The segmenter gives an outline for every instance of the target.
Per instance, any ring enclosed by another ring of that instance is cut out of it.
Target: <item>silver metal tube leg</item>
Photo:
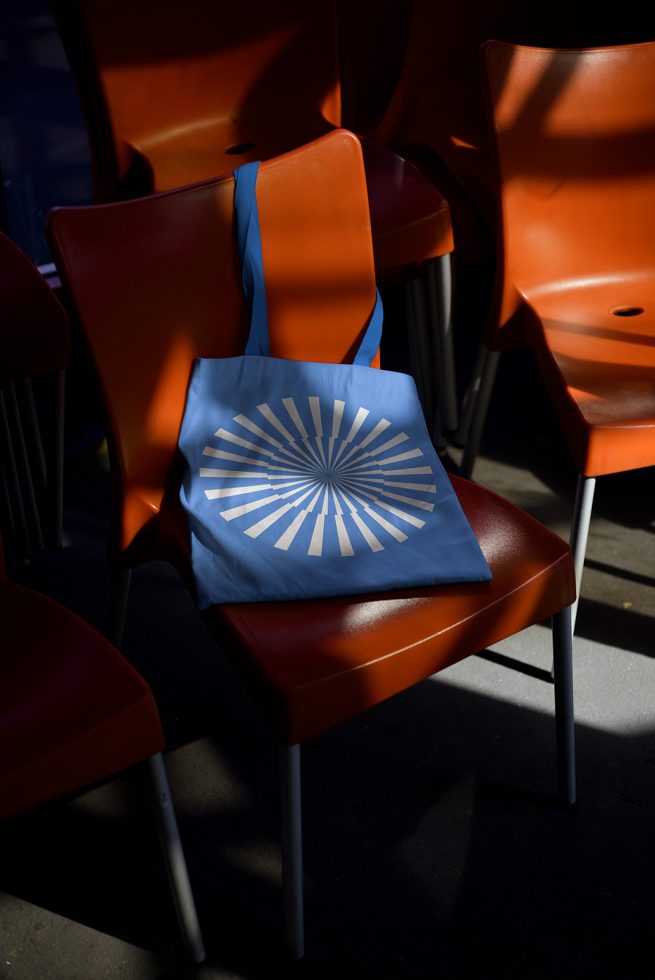
[[[456,372],[452,324],[452,280],[451,255],[448,253],[424,265],[428,291],[429,311],[434,333],[434,347],[437,354],[437,367],[439,382],[439,389],[437,394],[440,400],[443,425],[447,431],[454,432],[458,425],[458,408],[456,386]]]
[[[406,286],[406,302],[408,325],[408,339],[412,373],[414,377],[428,427],[431,431],[434,414],[434,377],[435,369],[428,328],[428,320],[427,303],[422,275],[419,273],[409,279]]]
[[[296,744],[291,746],[282,746],[280,751],[281,779],[282,852],[285,929],[287,943],[291,956],[297,960],[304,955],[304,918],[303,895],[302,840],[300,746]]]
[[[573,682],[571,606],[553,616],[553,668],[554,676],[558,782],[559,796],[564,805],[572,805],[576,799],[574,714]]]
[[[470,417],[463,454],[459,469],[459,474],[467,478],[471,477],[479,449],[483,430],[500,358],[500,352],[485,350],[478,367],[478,375],[472,379],[469,397],[472,398]]]
[[[167,777],[161,752],[149,758],[149,764],[159,835],[178,920],[185,945],[190,956],[195,963],[203,962],[206,955],[190,882]]]
[[[582,578],[596,482],[596,478],[585,477],[580,474],[578,478],[570,538],[570,544],[574,563],[576,586],[576,599],[572,607],[571,624],[574,632],[580,595]]]

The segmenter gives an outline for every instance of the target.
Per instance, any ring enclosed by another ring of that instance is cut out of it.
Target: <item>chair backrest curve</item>
[[[535,48],[494,41],[484,46],[490,117],[498,154],[501,210],[500,254],[503,262],[502,294],[499,298],[499,327],[510,318],[520,300],[571,283],[627,274],[638,277],[652,267],[653,222],[655,217],[655,42],[588,49],[559,49]]]
[[[89,343],[103,389],[122,498],[122,548],[126,548],[140,529],[159,509],[176,448],[193,357],[230,357],[243,354],[248,324],[236,260],[233,220],[233,177],[229,177],[122,203],[53,209],[47,220],[48,237],[61,275]],[[261,165],[258,183],[258,200],[268,304],[272,355],[302,360],[350,362],[375,302],[375,281],[365,177],[359,140],[349,132],[338,130],[310,144]]]
[[[247,160],[268,158],[310,140],[341,124],[339,68],[334,0],[228,3],[187,0],[183,3],[162,3],[156,0],[51,0],[51,6],[85,113],[93,163],[96,202],[159,191],[224,174]]]

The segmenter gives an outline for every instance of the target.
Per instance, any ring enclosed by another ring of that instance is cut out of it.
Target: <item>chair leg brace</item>
[[[571,606],[553,616],[553,666],[555,693],[555,708],[559,796],[563,804],[568,806],[574,804],[576,796],[574,717],[572,655]]]
[[[300,759],[300,746],[296,744],[291,746],[282,746],[280,751],[281,771],[280,789],[281,794],[283,890],[286,940],[290,954],[296,960],[302,958],[304,951],[304,920],[303,897],[301,786]]]
[[[195,963],[201,963],[205,958],[205,950],[199,923],[174,809],[172,803],[170,790],[161,752],[150,758],[149,764],[159,835],[178,920],[187,951]]]

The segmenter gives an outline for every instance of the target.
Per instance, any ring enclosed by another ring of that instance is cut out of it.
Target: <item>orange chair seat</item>
[[[84,621],[45,596],[7,580],[0,583],[0,621],[2,632],[2,649],[0,661],[0,819],[10,817],[59,796],[108,777],[163,750],[164,737],[151,690],[118,651]]]
[[[280,740],[287,744],[301,742],[349,718],[459,660],[552,615],[575,600],[575,588],[569,548],[563,540],[509,502],[477,485],[453,476],[454,487],[494,574],[491,582],[418,589],[318,601],[229,605],[209,608],[204,615],[213,631],[230,637],[229,649],[247,684],[255,685],[257,698]]]
[[[655,283],[650,275],[637,274],[586,282],[573,281],[527,291],[530,309],[538,318],[530,317],[529,344],[535,351],[546,384],[563,424],[578,471],[585,476],[600,476],[655,464]]]

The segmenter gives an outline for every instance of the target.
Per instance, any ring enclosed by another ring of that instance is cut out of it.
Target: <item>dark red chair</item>
[[[147,684],[109,642],[74,613],[46,596],[5,578],[0,538],[0,783],[0,820],[15,817],[42,804],[79,791],[147,760],[162,847],[178,918],[187,949],[195,963],[204,960],[204,948],[162,756],[164,737],[155,701]]]
[[[25,253],[5,235],[0,233],[0,526],[5,539],[6,560],[9,567],[28,559],[46,545],[61,545],[63,505],[64,377],[70,361],[70,335],[67,315],[51,288]]]

